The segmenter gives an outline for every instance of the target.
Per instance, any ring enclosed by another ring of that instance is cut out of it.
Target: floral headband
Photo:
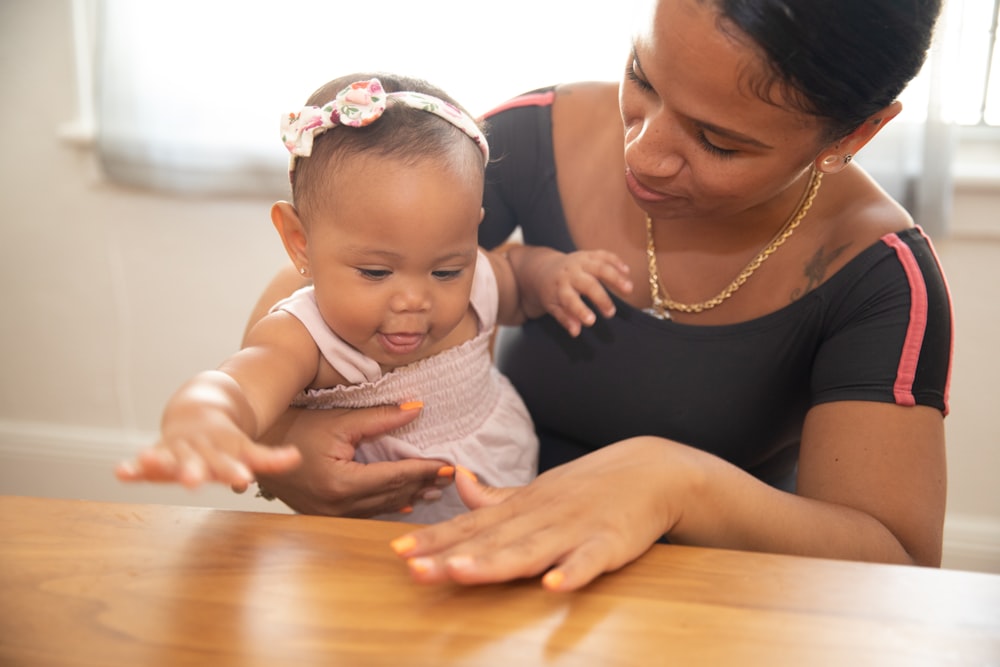
[[[489,151],[486,139],[473,119],[452,104],[433,96],[411,91],[386,93],[378,79],[374,78],[367,81],[359,81],[351,84],[339,92],[334,99],[321,107],[307,106],[300,111],[287,114],[282,118],[281,129],[282,141],[290,153],[289,172],[294,171],[296,156],[307,157],[311,155],[315,137],[336,126],[361,127],[368,125],[382,116],[388,103],[401,104],[435,114],[460,129],[475,142],[483,154],[485,164],[489,161]]]

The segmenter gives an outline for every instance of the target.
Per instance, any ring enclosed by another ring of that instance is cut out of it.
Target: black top
[[[617,314],[586,329],[574,340],[549,316],[504,331],[498,349],[498,363],[524,398],[541,439],[541,469],[547,469],[605,445],[636,435],[659,435],[711,452],[776,486],[792,488],[804,417],[811,406],[840,399],[929,405],[946,412],[952,341],[951,303],[945,282],[930,241],[918,227],[884,237],[804,297],[769,315],[732,325],[694,326],[659,320],[615,298]],[[488,116],[488,136],[494,158],[488,169],[480,243],[494,247],[520,226],[526,244],[549,246],[567,252],[574,250],[558,193],[551,136],[551,90],[541,90],[513,101]]]

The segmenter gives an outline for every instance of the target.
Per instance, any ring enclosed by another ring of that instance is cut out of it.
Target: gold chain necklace
[[[771,240],[742,270],[732,282],[715,297],[696,304],[686,304],[677,302],[671,299],[660,282],[656,259],[651,217],[647,213],[646,220],[647,249],[649,280],[652,302],[652,306],[644,311],[661,319],[670,319],[670,310],[688,313],[700,313],[718,306],[735,293],[750,277],[792,234],[799,225],[811,207],[822,181],[822,173],[813,168],[810,181],[797,207]]]

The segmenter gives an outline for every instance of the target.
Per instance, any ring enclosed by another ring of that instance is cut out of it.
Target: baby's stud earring
[[[307,269],[304,267],[299,267],[298,272],[303,276],[305,276],[307,272]]]

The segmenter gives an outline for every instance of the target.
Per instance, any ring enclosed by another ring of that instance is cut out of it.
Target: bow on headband
[[[290,113],[283,117],[281,127],[282,142],[291,154],[289,170],[294,170],[295,156],[307,157],[311,155],[314,138],[335,126],[362,127],[370,124],[382,116],[388,103],[401,104],[437,115],[460,129],[475,142],[483,154],[485,164],[489,159],[489,151],[486,139],[473,119],[456,107],[434,96],[410,91],[386,93],[378,79],[374,78],[368,81],[354,82],[339,92],[334,100],[320,107],[308,106],[298,112]]]

